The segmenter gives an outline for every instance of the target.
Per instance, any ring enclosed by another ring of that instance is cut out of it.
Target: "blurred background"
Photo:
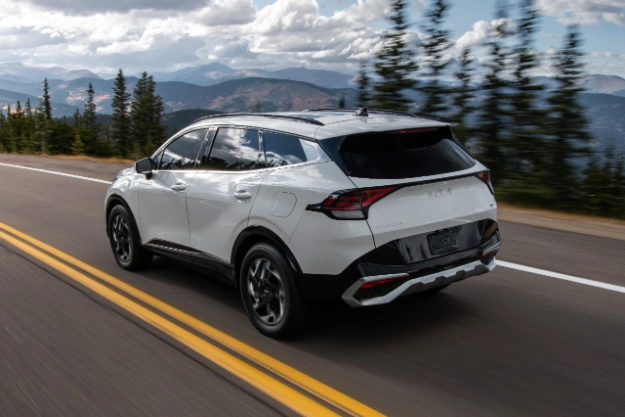
[[[498,200],[520,205],[625,219],[625,80],[618,75],[589,73],[586,69],[606,72],[617,67],[620,47],[607,44],[601,53],[601,40],[611,39],[614,45],[622,33],[622,7],[610,4],[548,2],[531,0],[470,2],[386,0],[321,2],[309,1],[244,2],[208,2],[206,10],[221,10],[229,28],[237,28],[239,35],[226,38],[213,21],[215,15],[196,13],[197,20],[180,26],[179,48],[186,41],[201,39],[206,43],[192,56],[168,57],[174,47],[170,41],[151,34],[163,21],[157,16],[134,25],[147,47],[137,49],[128,27],[107,46],[86,43],[82,64],[92,66],[84,70],[76,53],[66,52],[82,45],[80,36],[57,35],[54,45],[7,45],[7,58],[23,58],[21,63],[0,63],[0,153],[87,155],[135,160],[150,154],[168,137],[200,116],[221,112],[264,112],[327,108],[370,107],[411,113],[451,123],[457,138],[490,169]],[[63,16],[63,22],[79,34],[88,18],[101,15],[88,4],[76,17],[69,3],[63,6],[33,2],[32,10],[23,5],[6,5],[0,33],[11,30],[11,14],[30,13],[32,20],[47,7]],[[72,69],[61,68],[51,55],[55,51],[66,54]],[[585,49],[584,32],[592,37],[591,53]],[[111,11],[130,18],[137,11],[116,10]],[[156,58],[158,41],[164,45],[160,62]],[[284,44],[268,46],[277,40],[271,36],[284,36]],[[463,35],[461,24],[477,20]],[[186,10],[172,11],[174,18],[184,18]],[[234,19],[235,10],[252,17]],[[119,68],[126,65],[130,67],[128,76]],[[21,22],[21,30],[27,30],[29,23]],[[140,61],[149,50],[152,58]],[[93,31],[86,39],[98,38]],[[301,66],[280,68],[293,63]],[[29,50],[33,55],[23,60]]]

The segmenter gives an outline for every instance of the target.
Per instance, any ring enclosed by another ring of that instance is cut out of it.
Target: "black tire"
[[[137,228],[133,218],[128,211],[123,205],[119,204],[114,207],[109,214],[108,223],[108,230],[109,240],[113,254],[118,265],[125,270],[138,271],[147,268],[153,260],[153,254],[141,246]]]
[[[269,243],[259,243],[250,248],[243,261],[239,274],[240,294],[247,314],[256,329],[266,336],[274,338],[285,338],[293,336],[303,331],[305,319],[305,305],[295,281],[296,273],[282,252]],[[280,286],[282,290],[283,297],[280,296]]]

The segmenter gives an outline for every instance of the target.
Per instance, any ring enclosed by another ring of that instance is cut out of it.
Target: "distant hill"
[[[156,93],[162,96],[167,113],[191,109],[199,109],[177,115],[167,124],[182,128],[197,112],[214,111],[234,112],[239,111],[256,111],[258,107],[265,112],[337,107],[341,96],[345,97],[347,107],[354,107],[357,93],[353,88],[328,88],[309,83],[291,80],[257,77],[230,80],[209,86],[201,86],[177,81],[157,82]],[[591,124],[591,130],[596,139],[593,145],[600,151],[608,143],[613,143],[617,152],[625,152],[625,96],[616,95],[625,93],[625,89],[614,91],[614,94],[592,93],[583,93],[580,98],[587,109],[587,116]],[[50,92],[54,106],[53,115],[57,117],[65,115],[70,116],[76,108],[83,109],[89,82],[93,84],[96,94],[97,112],[102,113],[111,113],[112,88],[114,81],[95,78],[79,78],[71,80],[49,79]],[[0,80],[0,105],[14,104],[18,100],[24,102],[30,96],[33,107],[37,105],[43,90],[43,82],[22,83]],[[127,77],[127,85],[130,92],[138,80],[134,77]],[[413,92],[410,96],[415,102],[420,103],[419,95]],[[209,69],[226,71],[226,69],[212,65]],[[619,83],[617,78],[606,79],[608,83]],[[606,84],[602,86],[595,83],[596,88],[608,88]],[[478,90],[476,100],[480,100],[482,95]]]
[[[590,93],[603,93],[610,94],[625,89],[625,79],[621,77],[614,75],[590,74],[583,78],[580,86]]]
[[[9,104],[14,112],[17,100],[21,102],[22,107],[23,109],[28,98],[31,100],[31,105],[33,109],[39,105],[39,99],[38,97],[18,92],[9,91],[0,89],[0,109],[6,114]],[[51,101],[51,105],[54,117],[70,116],[74,114],[76,110],[76,107],[62,103]]]
[[[163,99],[166,112],[188,109],[202,109],[224,111],[254,111],[259,103],[263,111],[278,111],[337,106],[341,95],[345,95],[347,104],[351,105],[355,99],[355,89],[333,89],[296,81],[261,78],[246,78],[238,80],[233,80],[210,86],[201,86],[176,81],[156,83],[156,91]],[[50,94],[54,101],[63,102],[68,105],[83,108],[86,100],[89,82],[93,83],[97,111],[101,113],[111,113],[112,91],[114,80],[81,78],[67,81],[59,80],[49,80]],[[13,83],[0,80],[0,88],[18,88],[20,93],[27,92],[41,97],[43,90],[43,83]],[[134,77],[126,77],[128,91],[133,91],[138,79]]]
[[[313,70],[301,67],[299,68],[290,68],[274,71],[270,71],[259,69],[241,69],[237,70],[219,63],[211,63],[211,64],[185,68],[171,73],[161,73],[155,74],[156,81],[179,81],[204,86],[208,86],[231,80],[246,78],[272,78],[306,82],[329,88],[347,88],[353,86],[350,82],[355,76],[334,71],[320,70]]]
[[[85,69],[77,70],[70,70],[60,67],[36,67],[28,66],[18,63],[0,63],[0,79],[9,81],[29,83],[30,82],[43,82],[44,78],[53,79],[69,80],[86,77],[93,78],[100,78],[97,74]]]

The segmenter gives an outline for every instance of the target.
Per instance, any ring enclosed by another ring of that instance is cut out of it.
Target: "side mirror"
[[[144,158],[135,162],[135,168],[136,172],[142,174],[146,175],[146,178],[150,178],[152,174],[153,165],[153,161],[148,157],[149,158]]]

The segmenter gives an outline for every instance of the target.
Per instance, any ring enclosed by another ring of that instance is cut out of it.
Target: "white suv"
[[[149,266],[153,253],[182,260],[205,269],[239,288],[247,314],[256,328],[267,336],[285,336],[301,329],[306,300],[341,300],[353,307],[386,304],[405,294],[441,289],[454,282],[493,270],[501,241],[496,220],[496,205],[488,171],[455,140],[448,124],[398,113],[362,110],[354,111],[324,110],[266,114],[229,114],[202,118],[173,136],[153,155],[120,172],[106,194],[107,231],[116,261],[123,269],[136,270]]]

